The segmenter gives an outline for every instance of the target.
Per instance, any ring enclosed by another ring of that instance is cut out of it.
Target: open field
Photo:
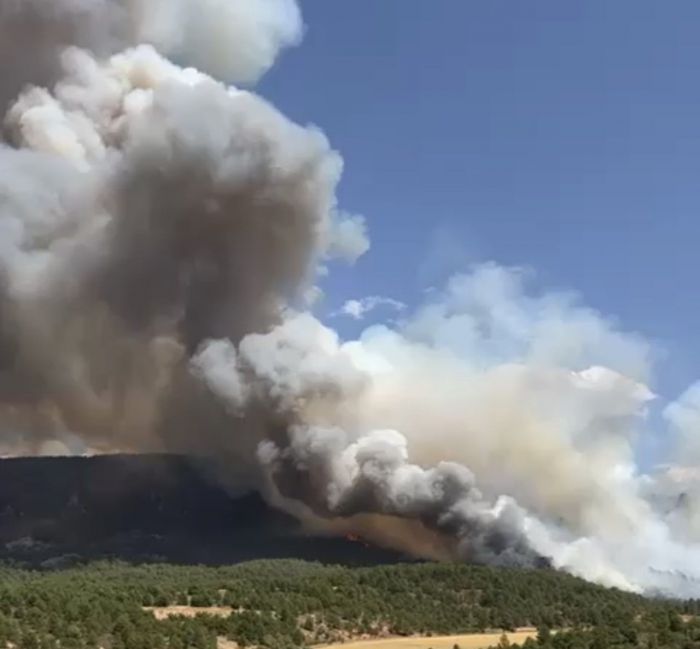
[[[498,632],[494,633],[479,633],[443,636],[421,637],[411,637],[365,640],[340,644],[318,646],[317,649],[326,649],[331,647],[347,649],[452,649],[456,643],[462,649],[485,649],[498,643],[503,633]],[[535,638],[538,632],[533,629],[525,629],[506,634],[511,643],[522,643],[528,638]]]

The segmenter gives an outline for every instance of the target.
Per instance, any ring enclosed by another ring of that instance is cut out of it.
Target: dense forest
[[[599,587],[556,571],[500,569],[459,564],[403,564],[365,568],[351,568],[288,560],[253,562],[220,568],[161,565],[132,566],[116,563],[100,563],[65,570],[33,571],[8,567],[0,568],[0,646],[15,646],[24,649],[70,649],[102,647],[106,649],[215,648],[218,637],[231,639],[243,646],[288,647],[309,645],[360,636],[442,634],[533,626],[541,629],[539,640],[530,642],[554,649],[601,649],[608,646],[626,647],[642,641],[646,647],[693,647],[700,630],[687,616],[700,611],[700,602],[658,601]],[[220,609],[193,618],[180,615],[157,619],[150,607],[180,606]],[[550,635],[546,629],[568,629]]]
[[[579,627],[553,632],[547,627],[540,627],[536,640],[526,640],[520,648],[516,645],[509,645],[505,636],[495,649],[633,649],[637,648],[652,649],[672,648],[685,649],[700,649],[700,622],[689,615],[682,615],[671,607],[652,607],[641,614],[633,615],[631,611],[623,611],[618,617],[606,619],[595,626]]]

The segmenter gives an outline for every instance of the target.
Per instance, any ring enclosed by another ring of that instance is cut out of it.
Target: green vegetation
[[[288,647],[327,642],[364,634],[437,635],[532,626],[542,628],[538,641],[529,643],[528,649],[599,649],[631,646],[700,648],[700,626],[682,621],[680,616],[700,611],[699,602],[661,602],[595,586],[558,572],[490,568],[456,564],[403,564],[365,568],[349,568],[294,561],[264,561],[219,568],[155,565],[135,567],[111,562],[66,570],[39,572],[0,567],[0,646],[13,645],[22,649],[76,649],[101,647],[105,649],[214,649],[217,637],[228,637],[243,646]],[[230,616],[171,617],[159,621],[145,606],[231,607]],[[550,634],[547,628],[572,630]]]
[[[595,626],[574,628],[553,633],[546,627],[540,628],[536,640],[527,639],[520,648],[517,644],[509,645],[507,638],[502,638],[496,649],[640,649],[700,649],[700,620],[690,616],[682,616],[672,606],[655,606],[638,615],[627,614],[614,617],[610,616],[601,623]],[[697,603],[691,603],[690,608],[697,609]]]

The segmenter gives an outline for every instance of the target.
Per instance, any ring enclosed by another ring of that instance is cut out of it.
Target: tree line
[[[296,560],[268,560],[218,568],[159,564],[136,566],[108,561],[56,571],[27,570],[8,566],[0,568],[0,646],[27,649],[214,649],[217,637],[226,637],[242,645],[286,649],[357,636],[453,634],[532,626],[544,629],[570,629],[536,640],[543,649],[602,649],[603,642],[625,649],[623,642],[644,641],[648,647],[696,647],[675,642],[695,642],[695,626],[688,630],[682,616],[700,613],[699,601],[662,601],[601,587],[553,570],[506,569],[458,564],[409,563],[362,568],[324,565]],[[146,608],[164,606],[227,607],[231,615],[157,618]],[[656,624],[660,630],[654,635],[640,624]],[[606,629],[602,638],[595,635],[595,629]]]

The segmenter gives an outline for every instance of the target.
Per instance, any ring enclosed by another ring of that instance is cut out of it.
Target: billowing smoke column
[[[229,484],[258,489],[318,533],[351,533],[422,556],[514,565],[550,564],[596,581],[633,590],[696,594],[700,592],[700,487],[691,457],[648,477],[635,465],[635,446],[652,393],[647,389],[652,351],[643,338],[627,334],[568,294],[533,294],[523,271],[485,264],[457,276],[413,313],[396,301],[371,294],[334,313],[361,318],[374,308],[389,306],[402,314],[399,323],[369,328],[357,341],[344,341],[310,312],[317,275],[337,258],[351,262],[369,249],[362,218],[340,212],[334,198],[342,162],[318,129],[293,124],[258,96],[229,84],[250,84],[272,64],[280,50],[301,38],[301,18],[294,0],[0,0],[0,102],[7,108],[0,145],[0,451],[6,454],[167,450],[219,457]],[[666,410],[685,447],[696,449],[700,412],[696,388]]]
[[[250,331],[264,331],[278,320],[281,304],[301,299],[317,262],[333,252],[352,257],[365,245],[361,221],[337,214],[333,194],[342,164],[319,131],[294,125],[255,95],[225,86],[200,72],[175,66],[146,44],[102,60],[82,49],[68,48],[61,53],[62,73],[52,91],[29,86],[7,112],[4,145],[0,152],[0,214],[3,302],[0,325],[3,428],[20,432],[31,447],[44,435],[76,434],[93,449],[169,447],[170,439],[159,439],[159,425],[168,401],[206,400],[206,396],[194,395],[184,360],[208,337],[226,336],[235,341]],[[295,6],[287,2],[260,2],[259,17],[250,15],[257,2],[136,4],[122,20],[130,25],[141,13],[158,12],[165,23],[196,7],[211,22],[237,17],[243,21],[225,33],[231,38],[246,28],[240,39],[244,58],[228,67],[246,79],[265,68],[299,25]],[[119,7],[113,3],[51,2],[18,4],[16,9],[47,21],[50,34],[55,21],[83,14],[100,25],[100,10],[107,25]],[[199,51],[199,58],[237,58],[233,44],[222,53],[215,38],[212,52]],[[261,41],[259,56],[250,56],[248,40]]]
[[[103,57],[135,44],[150,43],[165,55],[181,60],[228,82],[247,83],[256,81],[273,63],[280,50],[299,41],[302,29],[300,12],[294,0],[122,0],[2,0],[0,7],[0,58],[5,62],[12,61],[12,65],[4,65],[0,102],[12,100],[25,84],[48,84],[63,73],[60,56],[67,46],[79,46]]]

